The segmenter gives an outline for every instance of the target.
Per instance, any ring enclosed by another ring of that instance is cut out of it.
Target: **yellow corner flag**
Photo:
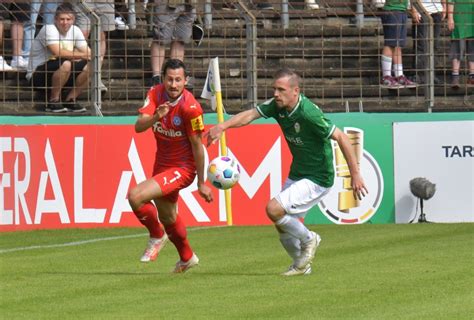
[[[211,107],[213,111],[217,111],[217,116],[219,124],[220,123],[224,122],[224,116],[223,114],[224,110],[222,100],[221,86],[220,81],[219,64],[218,57],[217,57],[210,60],[207,76],[201,96],[202,98],[207,99],[211,101]],[[232,217],[231,198],[230,189],[224,190],[225,198],[226,211],[226,215],[227,225],[232,225]],[[227,148],[226,144],[225,131],[221,136],[219,143],[220,145],[220,153],[223,157],[227,155]]]

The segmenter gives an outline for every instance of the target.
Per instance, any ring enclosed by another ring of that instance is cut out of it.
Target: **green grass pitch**
[[[323,240],[314,262],[312,275],[286,278],[279,275],[291,263],[279,243],[276,231],[271,226],[253,227],[190,228],[188,234],[192,246],[200,258],[200,265],[187,273],[176,275],[170,273],[178,257],[173,245],[169,243],[154,263],[140,264],[139,259],[147,240],[145,229],[131,228],[49,230],[26,232],[0,233],[0,319],[7,319],[431,319],[472,319],[474,312],[474,224],[367,225],[350,226],[325,225],[309,227],[321,234]]]

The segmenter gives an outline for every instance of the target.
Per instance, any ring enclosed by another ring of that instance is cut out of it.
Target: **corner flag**
[[[218,57],[217,57],[210,60],[208,71],[204,87],[202,92],[201,97],[205,99],[211,100],[211,107],[213,111],[217,111],[217,115],[218,123],[224,122],[222,98],[220,80],[219,66]],[[225,196],[226,214],[227,225],[232,225],[232,213],[231,204],[230,189],[224,191]],[[219,143],[220,143],[220,153],[223,157],[227,155],[227,148],[226,144],[225,131],[221,136]]]

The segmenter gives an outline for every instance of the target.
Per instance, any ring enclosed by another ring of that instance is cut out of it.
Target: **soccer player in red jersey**
[[[208,202],[213,200],[212,190],[205,184],[204,175],[204,149],[201,138],[204,129],[202,108],[191,93],[185,89],[186,81],[186,71],[184,63],[177,59],[170,59],[163,65],[163,83],[153,86],[148,92],[144,104],[139,110],[139,115],[135,125],[135,131],[139,133],[151,128],[155,136],[157,147],[153,173],[153,177],[142,182],[129,191],[128,198],[133,211],[141,223],[148,229],[150,236],[147,247],[141,259],[142,262],[154,261],[168,239],[175,245],[180,257],[173,272],[181,273],[198,264],[199,260],[190,247],[187,237],[186,226],[180,218],[177,211],[177,201],[180,190],[190,185],[197,175],[198,193]]]

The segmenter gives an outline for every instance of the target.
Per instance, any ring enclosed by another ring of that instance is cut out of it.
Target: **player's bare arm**
[[[202,135],[200,134],[190,135],[189,138],[196,167],[197,175],[198,192],[202,198],[209,202],[213,201],[213,196],[211,188],[205,184],[204,172],[205,162],[204,150],[202,142]]]
[[[140,114],[135,124],[135,131],[138,133],[145,131],[152,126],[156,122],[163,117],[169,112],[169,102],[166,102],[158,107],[155,112],[153,116],[146,114]]]
[[[230,128],[235,128],[247,125],[256,119],[260,118],[261,116],[255,108],[241,112],[222,123],[218,124],[210,129],[204,136],[207,140],[207,146],[209,146],[213,143],[218,140],[224,131]]]
[[[354,194],[354,197],[358,198],[360,201],[368,192],[360,172],[354,152],[349,139],[346,134],[336,127],[330,139],[336,140],[347,162],[351,174],[352,186]]]

